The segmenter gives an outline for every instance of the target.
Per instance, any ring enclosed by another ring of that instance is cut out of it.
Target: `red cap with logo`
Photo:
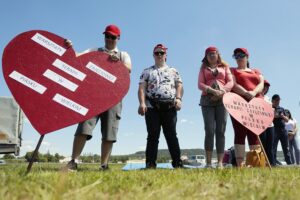
[[[154,53],[157,49],[161,49],[165,52],[166,52],[168,48],[166,47],[162,44],[158,44],[154,47],[153,51]]]
[[[249,53],[247,49],[245,48],[237,48],[234,50],[234,54],[236,54],[238,52],[242,52],[248,56],[249,58]]]
[[[212,46],[208,47],[205,51],[205,55],[207,55],[209,52],[214,51],[218,51],[218,49],[216,47]]]
[[[119,28],[115,25],[109,25],[104,29],[106,30],[102,33],[105,34],[107,33],[115,36],[120,36],[121,32]]]

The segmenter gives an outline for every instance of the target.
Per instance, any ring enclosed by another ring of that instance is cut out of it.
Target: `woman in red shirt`
[[[264,79],[261,73],[256,69],[251,69],[248,59],[249,58],[249,54],[246,48],[235,48],[233,58],[236,59],[237,67],[231,69],[233,76],[234,83],[233,92],[239,95],[248,101],[255,97],[263,98],[262,92],[264,85]],[[234,136],[235,151],[236,159],[238,167],[241,167],[243,163],[245,151],[245,141],[246,135],[248,140],[250,150],[252,150],[260,147],[258,138],[256,134],[255,134],[245,127],[232,117],[231,116],[235,137]]]
[[[211,168],[211,162],[214,143],[214,135],[216,135],[216,146],[218,162],[217,168],[218,167],[222,168],[222,162],[224,153],[225,139],[225,133],[227,118],[227,113],[222,101],[223,93],[229,92],[233,86],[232,74],[231,74],[229,66],[221,59],[218,49],[215,47],[208,47],[205,52],[205,56],[202,61],[202,65],[200,69],[198,80],[198,87],[202,92],[200,103],[202,109],[202,113],[204,121],[205,129],[205,139],[206,161],[206,166]]]

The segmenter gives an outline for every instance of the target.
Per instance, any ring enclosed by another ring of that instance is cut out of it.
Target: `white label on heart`
[[[83,81],[86,76],[86,74],[85,74],[71,66],[62,61],[58,59],[56,59],[53,63],[52,65],[58,68],[68,74],[82,81]]]
[[[56,94],[53,98],[53,100],[62,105],[78,113],[80,113],[80,114],[85,116],[87,114],[88,110],[88,109],[73,101],[59,94]]]
[[[86,66],[87,68],[96,73],[102,77],[113,83],[115,82],[117,78],[115,77],[117,76],[115,76],[110,73],[106,71],[100,67],[91,62],[89,62]]]
[[[43,75],[53,81],[70,90],[74,92],[78,87],[78,85],[72,82],[60,75],[48,69],[44,72],[44,74]]]
[[[65,53],[66,49],[57,44],[49,39],[38,33],[36,33],[31,39],[44,47],[56,54],[60,56],[61,56]]]
[[[39,93],[42,94],[47,90],[47,88],[33,80],[18,72],[16,71],[14,71],[8,76],[15,80],[26,86]]]

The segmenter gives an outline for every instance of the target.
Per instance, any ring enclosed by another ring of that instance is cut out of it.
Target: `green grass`
[[[0,166],[0,199],[10,200],[19,199],[41,199],[45,200],[49,199],[114,199],[158,199],[162,200],[167,199],[232,199],[270,199],[274,200],[283,199],[300,199],[300,168],[275,168],[271,171],[268,169],[226,169],[222,170],[200,169],[186,169],[170,170],[166,169],[154,170],[122,171],[122,165],[111,165],[111,170],[102,172],[98,171],[98,165],[88,164],[79,165],[79,171],[68,173],[60,171],[62,165],[56,164],[34,164],[30,174],[25,175],[27,164],[9,164],[4,166]]]

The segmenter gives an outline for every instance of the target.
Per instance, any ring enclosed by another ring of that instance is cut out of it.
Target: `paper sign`
[[[85,74],[71,66],[62,61],[58,59],[57,59],[53,62],[53,66],[57,67],[58,68],[68,74],[82,81],[83,81],[86,76],[86,74]]]
[[[62,76],[61,76],[58,74],[48,69],[47,69],[43,75],[51,80],[68,89],[74,92],[77,89],[78,85],[70,81]]]
[[[95,63],[89,62],[86,67],[97,74],[109,81],[113,83],[116,81],[116,77],[103,69],[94,64]]]
[[[62,56],[66,50],[67,49],[65,49],[54,42],[50,40],[44,36],[38,33],[36,33],[31,39],[44,47],[56,54],[60,56]]]
[[[272,106],[263,99],[261,98],[254,98],[249,102],[248,102],[238,95],[234,93],[228,93],[224,94],[223,98],[223,102],[226,109],[230,114],[233,117],[244,126],[257,135],[259,135],[270,126],[273,120],[274,116],[274,112]]]
[[[8,76],[15,80],[31,89],[41,94],[43,94],[46,90],[47,88],[33,80],[27,77],[16,71],[14,71]]]
[[[88,111],[88,109],[69,99],[59,94],[56,94],[53,99],[53,100],[62,105],[76,112],[81,114],[82,115],[86,115],[86,114]]]

